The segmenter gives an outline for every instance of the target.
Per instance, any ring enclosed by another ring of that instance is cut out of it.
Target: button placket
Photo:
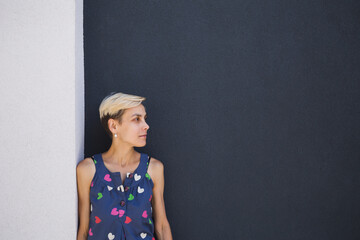
[[[125,192],[124,185],[125,185],[127,181],[126,181],[127,179],[125,178],[124,184],[121,184],[117,187],[118,193],[119,191],[120,200],[119,205],[120,203],[121,209],[125,210],[126,206],[126,196],[124,192]],[[120,176],[120,183],[121,183],[122,180]],[[118,174],[120,175],[120,173]]]
[[[122,184],[117,188],[119,192],[120,191],[124,193],[125,194],[121,194],[123,198],[124,196],[125,198],[125,200],[121,200],[120,202],[120,206],[123,207],[125,206],[127,201],[126,202],[127,197],[125,192],[126,192],[130,189],[128,185],[129,185],[129,180],[127,180],[133,178],[133,174],[129,172],[127,172],[126,177],[124,181],[124,184]]]
[[[129,180],[129,179],[133,178],[133,173],[129,172],[127,172],[127,176],[124,182],[125,185],[124,190],[126,193],[128,191],[130,187],[127,185],[130,185]]]

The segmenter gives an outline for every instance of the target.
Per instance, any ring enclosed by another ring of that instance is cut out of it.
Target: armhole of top
[[[148,169],[151,157],[152,156],[148,156],[147,165],[147,169]]]
[[[96,175],[96,174],[98,170],[97,171],[97,166],[96,161],[94,156],[95,155],[89,157],[93,160],[93,161],[95,169],[95,171],[91,181],[91,183],[92,185],[95,179]]]
[[[96,171],[97,169],[97,161],[94,156],[93,154],[91,157],[91,158],[93,161],[95,168]]]

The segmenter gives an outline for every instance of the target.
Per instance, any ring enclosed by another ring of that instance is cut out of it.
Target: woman
[[[166,216],[163,194],[164,186],[164,166],[161,161],[142,153],[135,151],[133,147],[142,147],[146,145],[147,132],[150,126],[146,123],[147,114],[144,107],[141,103],[146,98],[122,93],[108,95],[101,103],[99,109],[101,123],[112,140],[111,146],[107,152],[95,154],[90,158],[86,158],[79,163],[77,167],[78,205],[80,222],[77,240],[102,240],[106,239],[113,240],[136,240],[140,239],[155,240],[154,231],[156,232],[157,240],[172,240],[172,236],[170,226]]]

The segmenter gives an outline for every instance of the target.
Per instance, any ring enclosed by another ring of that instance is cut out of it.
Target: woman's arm
[[[158,240],[173,240],[170,225],[167,218],[165,209],[165,205],[163,196],[164,186],[164,166],[162,162],[152,157],[150,163],[148,172],[152,179],[154,184],[153,191],[152,203],[153,211],[155,226],[155,232]]]
[[[90,206],[90,189],[91,181],[94,175],[96,170],[91,158],[86,158],[80,162],[77,166],[76,170],[77,176],[78,202],[78,213],[80,221],[77,237],[77,240],[86,240],[88,234],[89,228]]]

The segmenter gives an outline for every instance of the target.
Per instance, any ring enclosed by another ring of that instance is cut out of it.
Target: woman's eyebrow
[[[140,116],[141,118],[142,114],[136,113],[134,114],[130,117],[136,116]],[[145,114],[145,117],[147,117],[147,114]]]

